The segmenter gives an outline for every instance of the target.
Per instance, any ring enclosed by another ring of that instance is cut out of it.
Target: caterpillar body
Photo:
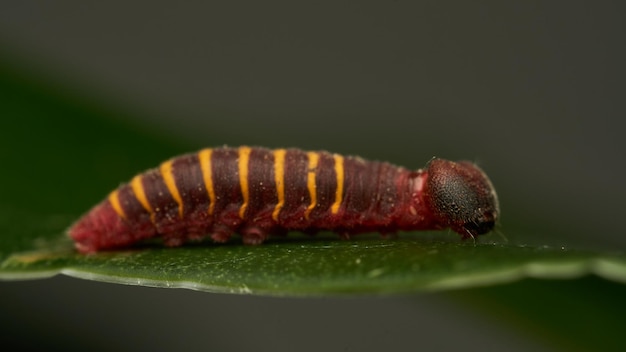
[[[492,230],[499,216],[498,199],[492,184],[484,172],[470,161],[455,162],[433,158],[425,168],[413,171],[384,162],[367,161],[359,157],[343,156],[323,151],[304,151],[296,149],[270,149],[243,146],[238,148],[220,147],[180,156],[164,162],[158,167],[135,176],[129,183],[123,184],[76,222],[68,231],[78,251],[84,253],[127,247],[149,238],[161,237],[166,246],[176,246],[208,236],[217,242],[225,242],[235,233],[240,233],[245,244],[260,244],[271,235],[283,235],[290,231],[313,233],[322,230],[335,231],[344,237],[365,232],[394,233],[398,231],[451,229],[465,238],[487,233]]]

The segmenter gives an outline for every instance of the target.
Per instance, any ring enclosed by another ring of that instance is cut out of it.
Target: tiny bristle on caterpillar
[[[467,161],[455,162],[434,158],[422,169],[413,171],[384,162],[368,161],[359,157],[338,155],[323,151],[304,151],[297,149],[271,149],[243,146],[238,148],[223,147],[208,149],[167,160],[158,167],[141,173],[116,189],[75,223],[68,231],[78,250],[84,253],[127,247],[152,237],[161,237],[166,245],[175,246],[208,236],[217,242],[225,242],[235,233],[240,233],[245,244],[260,244],[271,235],[283,235],[290,231],[316,232],[322,230],[334,231],[344,236],[367,232],[393,233],[398,231],[451,229],[466,238],[491,232],[499,216],[499,207],[496,193],[486,174],[474,164]]]

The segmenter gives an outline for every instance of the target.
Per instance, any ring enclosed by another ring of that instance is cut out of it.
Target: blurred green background
[[[417,169],[433,156],[477,161],[490,175],[500,195],[503,214],[501,229],[512,243],[623,250],[626,246],[621,218],[626,187],[617,177],[623,175],[623,92],[625,52],[622,2],[515,3],[485,2],[372,2],[297,4],[290,2],[252,2],[177,5],[155,2],[108,2],[91,6],[77,1],[58,3],[35,1],[0,4],[0,106],[2,159],[5,184],[0,190],[2,221],[10,225],[13,214],[46,215],[46,221],[67,224],[122,181],[168,157],[207,146],[247,144],[322,149],[388,161]],[[612,310],[600,302],[623,293],[623,287],[588,278],[569,283],[529,283],[482,290],[467,290],[445,295],[422,294],[415,297],[299,300],[202,294],[183,290],[156,290],[57,278],[38,282],[0,283],[6,337],[31,347],[86,348],[129,350],[140,348],[319,350],[363,351],[429,349],[586,349],[568,344],[567,334],[583,334],[593,310]],[[88,179],[62,169],[65,163],[80,163],[89,158],[103,161],[96,164],[85,162],[100,179]],[[120,133],[134,135],[141,143],[131,150],[115,147]],[[590,341],[613,335],[616,325],[596,323]],[[580,292],[585,299],[574,303],[551,296],[550,292]],[[37,192],[10,186],[12,181],[29,177],[38,185]],[[75,141],[56,140],[57,130],[74,131]],[[68,149],[61,155],[46,155],[46,144]],[[33,130],[25,116],[38,116],[39,127]],[[539,302],[548,302],[537,314],[528,314]],[[554,331],[536,331],[533,326],[548,327]]]

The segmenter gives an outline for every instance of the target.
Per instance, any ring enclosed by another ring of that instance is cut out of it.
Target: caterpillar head
[[[434,215],[442,224],[446,225],[465,238],[485,234],[493,230],[499,216],[499,205],[497,195],[491,182],[485,173],[476,165],[468,161],[454,162],[441,159],[433,159],[428,164],[426,168],[428,176],[425,186],[425,199]]]

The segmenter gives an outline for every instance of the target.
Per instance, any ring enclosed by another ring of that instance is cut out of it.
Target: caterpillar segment
[[[338,155],[323,151],[304,151],[296,149],[270,149],[243,146],[238,148],[211,148],[165,161],[158,167],[137,175],[128,184],[123,184],[76,222],[68,231],[80,252],[85,253],[128,247],[148,239],[158,237],[168,246],[176,246],[208,236],[215,242],[226,242],[237,232],[245,244],[260,244],[272,235],[280,236],[292,231],[312,233],[322,230],[331,230],[345,237],[364,232],[379,232],[387,236],[398,231],[452,229],[464,238],[489,233],[500,215],[497,197],[489,178],[471,162],[453,162],[440,159],[432,159],[424,169],[413,171],[384,162],[368,161],[358,157]]]

